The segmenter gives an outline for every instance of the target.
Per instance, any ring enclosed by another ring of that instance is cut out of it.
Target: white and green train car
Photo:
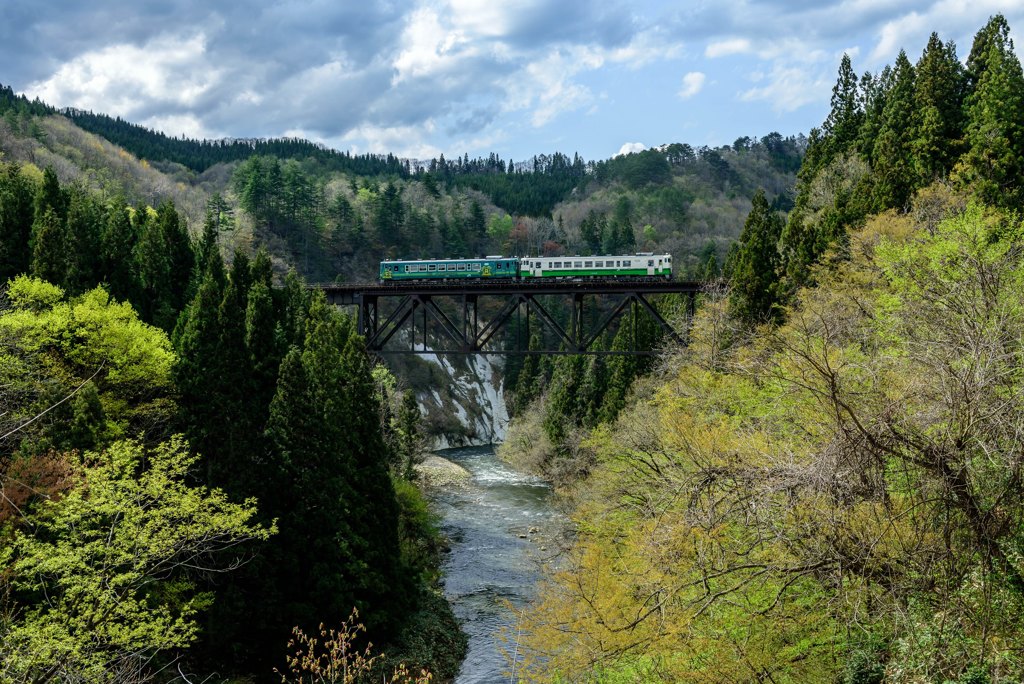
[[[672,274],[672,258],[670,254],[639,253],[631,255],[538,257],[527,257],[520,260],[519,269],[521,279],[546,278],[622,277],[658,277],[671,280]]]

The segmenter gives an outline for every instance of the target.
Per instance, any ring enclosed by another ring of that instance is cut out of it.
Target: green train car
[[[477,259],[446,259],[422,260],[382,261],[380,267],[379,278],[381,282],[388,282],[414,280],[431,280],[496,278],[513,279],[518,277],[519,259],[496,256]]]
[[[672,276],[672,258],[670,254],[639,253],[630,255],[539,257],[512,257],[492,256],[476,259],[392,260],[380,261],[379,279],[381,283],[430,280],[481,279],[505,279],[528,280],[540,279],[627,278],[653,278],[669,280]]]

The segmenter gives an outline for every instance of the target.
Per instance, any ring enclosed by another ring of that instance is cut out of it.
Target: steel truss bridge
[[[676,294],[685,296],[687,313],[692,315],[697,294],[708,288],[707,283],[627,279],[580,280],[415,282],[323,285],[313,286],[325,293],[329,304],[358,307],[358,332],[366,339],[368,351],[377,354],[547,354],[649,355],[657,352],[645,350],[612,351],[598,348],[598,343],[627,310],[645,311],[664,331],[667,338],[682,346],[685,332],[677,331],[649,300],[650,296]],[[537,323],[550,332],[541,336],[548,348],[528,349],[532,324]],[[518,324],[512,348],[493,348],[498,339],[507,343],[512,336],[496,337],[499,332],[510,327],[515,320]],[[560,321],[551,312],[559,300],[569,311],[568,321]],[[609,302],[599,308],[599,299]]]

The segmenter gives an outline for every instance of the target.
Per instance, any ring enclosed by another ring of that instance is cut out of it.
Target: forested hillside
[[[454,673],[466,645],[436,589],[439,537],[413,477],[424,429],[413,394],[380,367],[371,368],[350,321],[308,292],[302,280],[373,279],[380,258],[424,255],[578,253],[667,250],[676,255],[681,277],[715,277],[758,188],[765,188],[774,209],[786,209],[806,141],[772,134],[712,150],[679,143],[595,163],[557,153],[518,162],[464,157],[410,163],[390,156],[351,156],[298,140],[202,141],[175,139],[99,114],[56,109],[0,89],[0,281],[6,283],[0,321],[5,386],[0,474],[3,484],[0,680],[151,680],[162,667],[267,680],[275,666],[285,672],[287,640],[317,638],[320,622],[336,629],[354,607],[368,631],[353,646],[374,642],[390,654],[386,671],[401,660],[444,677]],[[588,369],[571,356],[557,366],[534,358],[504,370],[523,410],[550,385],[559,387],[545,429],[567,450],[577,432],[613,418],[626,402],[629,386],[651,366],[624,356]],[[609,346],[658,345],[656,332],[643,317],[627,319]],[[578,393],[581,372],[597,380]]]
[[[827,121],[811,133],[789,215],[759,193],[725,265],[731,287],[705,297],[692,323],[689,348],[670,351],[635,386],[619,413],[589,418],[586,397],[606,396],[607,389],[578,391],[567,404],[555,380],[517,423],[505,453],[563,477],[563,490],[573,503],[578,535],[520,626],[528,660],[523,677],[531,681],[676,682],[1009,683],[1024,679],[1021,452],[1024,272],[1022,73],[1004,17],[996,16],[978,32],[964,65],[952,45],[933,35],[914,64],[905,52],[879,74],[855,75],[850,58],[843,57]],[[552,432],[551,418],[574,416],[572,432]]]
[[[277,283],[269,254],[262,249],[251,259],[240,250],[226,267],[218,244],[219,218],[209,211],[201,236],[194,240],[172,201],[129,207],[121,194],[105,198],[76,183],[62,185],[53,170],[0,162],[0,234],[5,285],[0,316],[3,385],[0,475],[4,493],[0,522],[0,681],[152,681],[171,664],[196,672],[220,672],[270,682],[275,667],[298,678],[308,673],[287,663],[293,627],[315,637],[322,623],[337,628],[355,608],[371,639],[401,660],[448,677],[456,671],[466,645],[435,583],[440,542],[410,466],[418,449],[419,411],[410,411],[385,369],[373,369],[350,320],[313,295],[294,273]]]
[[[6,87],[0,89],[0,148],[10,160],[54,169],[59,179],[154,206],[170,198],[196,233],[208,207],[223,219],[223,241],[229,252],[239,245],[251,254],[257,245],[268,244],[282,274],[291,264],[312,281],[371,278],[381,257],[447,256],[486,253],[525,254],[592,253],[638,249],[671,251],[690,276],[702,275],[712,254],[720,266],[730,242],[736,238],[754,192],[763,187],[779,208],[790,206],[792,183],[807,141],[770,134],[761,138],[739,137],[733,145],[714,149],[678,143],[598,162],[553,152],[515,163],[495,157],[400,161],[391,156],[351,155],[293,139],[205,141],[172,138],[103,114],[57,109],[19,97]]]

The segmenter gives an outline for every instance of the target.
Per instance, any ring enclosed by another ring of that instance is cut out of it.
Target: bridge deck
[[[383,284],[376,282],[332,284],[318,284],[310,287],[324,291],[330,303],[342,305],[358,305],[363,297],[384,297],[414,294],[430,296],[490,295],[527,294],[531,295],[608,294],[640,293],[644,294],[697,293],[706,288],[706,283],[695,281],[670,281],[636,278],[580,279],[553,279],[542,278],[523,280],[502,279],[480,280],[428,281],[405,281]]]

